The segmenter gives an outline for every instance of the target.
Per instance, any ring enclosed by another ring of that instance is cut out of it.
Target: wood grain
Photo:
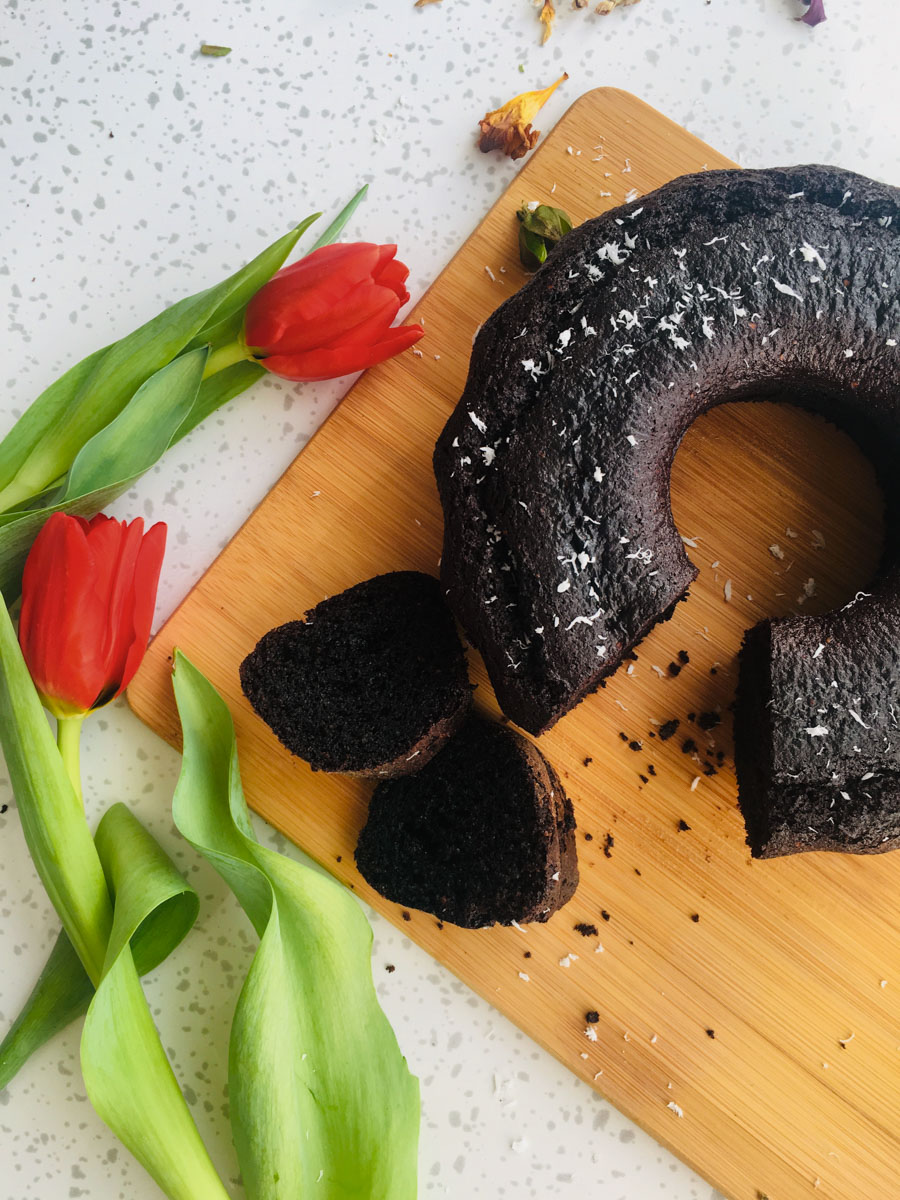
[[[741,631],[765,615],[831,607],[865,584],[878,558],[882,505],[871,469],[849,440],[822,422],[785,406],[742,404],[716,410],[695,423],[677,456],[671,488],[677,523],[701,572],[687,603],[639,647],[639,659],[541,739],[541,747],[562,774],[577,811],[582,882],[575,899],[545,927],[470,932],[444,927],[417,911],[407,923],[354,873],[353,850],[368,798],[364,782],[316,774],[285,752],[240,696],[238,664],[265,631],[361,579],[392,568],[438,569],[442,523],[430,461],[433,442],[461,391],[475,327],[525,279],[517,263],[514,210],[525,199],[554,200],[578,221],[688,171],[731,165],[720,155],[628,94],[601,88],[582,97],[550,134],[415,310],[427,322],[421,357],[411,353],[366,373],[161,631],[128,695],[136,712],[174,744],[179,739],[169,680],[171,649],[180,645],[225,695],[235,716],[246,791],[254,808],[358,892],[562,1061],[732,1198],[883,1200],[897,1194],[900,1163],[900,917],[896,900],[900,859],[813,855],[762,863],[750,861],[736,804],[729,711]],[[470,656],[480,706],[497,710],[481,662]],[[705,732],[689,714],[721,713],[721,724]],[[596,1044],[586,1039],[584,1013],[600,1013]],[[663,742],[657,731],[670,719],[679,719],[678,733]],[[596,924],[599,936],[580,937],[576,922]],[[669,669],[681,650],[690,660],[676,676]]]

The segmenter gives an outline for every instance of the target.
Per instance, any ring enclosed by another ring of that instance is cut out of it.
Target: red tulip
[[[127,524],[99,514],[90,521],[56,512],[46,523],[33,544],[24,568],[19,638],[26,664],[45,705],[58,717],[78,716],[113,699],[128,685],[143,658],[150,632],[166,538],[166,525],[158,522],[144,535],[142,518]]]
[[[247,308],[244,333],[247,346],[267,370],[292,381],[325,380],[361,370],[395,355],[415,342],[425,333],[420,324],[390,328],[401,306],[410,298],[404,285],[409,269],[395,257],[397,246],[364,243],[326,245],[278,272],[252,299]]]

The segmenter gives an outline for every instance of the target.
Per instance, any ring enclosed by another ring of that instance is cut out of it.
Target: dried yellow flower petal
[[[498,109],[487,113],[479,122],[481,132],[478,142],[479,149],[486,153],[492,150],[499,150],[514,160],[522,157],[535,146],[541,132],[532,128],[532,120],[553,92],[569,76],[565,72],[557,81],[545,89],[523,93],[515,97]]]
[[[554,21],[556,16],[556,10],[551,0],[543,0],[543,4],[539,16],[540,21],[545,27],[542,38],[542,44],[546,43],[551,35]]]
[[[640,0],[600,0],[600,3],[597,5],[596,12],[602,15],[608,14],[621,5],[626,6],[638,3]]]

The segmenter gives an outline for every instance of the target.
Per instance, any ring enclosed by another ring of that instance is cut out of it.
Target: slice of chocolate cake
[[[386,778],[411,773],[424,765],[462,723],[470,706],[471,693],[463,650],[436,578],[415,572],[395,572],[372,578],[320,603],[301,620],[289,622],[267,633],[240,666],[242,689],[253,707],[291,753],[307,760],[314,769]]]
[[[436,914],[441,919],[468,928],[546,920],[574,895],[578,879],[574,813],[555,773],[535,746],[513,730],[473,715],[440,753],[417,775],[378,784],[356,851],[356,862],[365,879],[388,900]]]
[[[856,600],[836,614],[766,620],[745,634],[735,710],[735,756],[739,786],[739,800],[753,857],[765,858],[811,850],[877,853],[900,847],[900,768],[897,764],[898,722],[898,684],[890,662],[873,655],[861,668],[859,651],[867,651],[854,632]],[[891,630],[891,618],[872,605],[870,596],[869,600],[870,644],[877,646],[882,628]]]

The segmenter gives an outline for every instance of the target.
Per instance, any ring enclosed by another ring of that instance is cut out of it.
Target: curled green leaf
[[[126,820],[117,805],[102,817],[95,839],[104,869],[112,874],[111,859],[128,852],[127,868],[136,902],[129,898],[134,926],[130,941],[137,974],[146,975],[167,958],[186,935],[196,919],[199,903],[196,893],[148,833],[132,818]],[[64,931],[57,940],[44,969],[24,1007],[0,1045],[0,1090],[8,1085],[34,1051],[87,1011],[95,989]],[[126,826],[128,837],[117,842],[115,832]]]
[[[149,948],[149,941],[176,944],[196,918],[197,896],[185,887],[167,857],[123,804],[116,804],[105,815],[96,834],[97,849],[114,903],[114,918],[101,979],[87,1012],[81,1043],[81,1067],[88,1097],[98,1114],[143,1165],[171,1200],[227,1200],[227,1193],[210,1160],[159,1039],[139,978],[139,959]],[[155,913],[151,926],[146,923],[150,912]]]
[[[391,1028],[377,1002],[371,975],[371,931],[357,900],[332,877],[261,846],[255,838],[241,788],[233,725],[227,706],[209,682],[180,652],[176,652],[175,691],[184,736],[183,764],[172,807],[176,826],[230,885],[261,939],[240,996],[232,1029],[229,1068],[230,1107],[235,1143],[249,1200],[276,1200],[307,1196],[330,1200],[415,1200],[419,1112],[418,1084],[406,1066]]]

